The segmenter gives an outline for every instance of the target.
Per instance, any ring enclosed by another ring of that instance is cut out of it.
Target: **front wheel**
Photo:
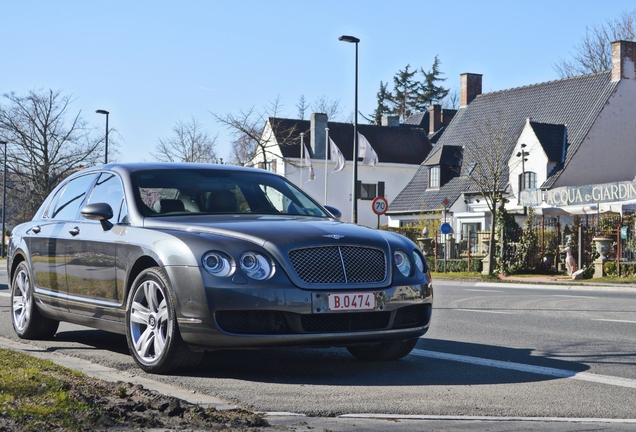
[[[160,268],[154,267],[144,271],[136,278],[128,297],[126,312],[126,333],[129,349],[134,359],[141,369],[149,373],[163,374],[186,367],[197,367],[204,354],[191,351],[182,339],[178,330],[174,305],[170,292],[168,279]]]
[[[27,264],[23,261],[18,265],[13,278],[11,288],[12,318],[14,331],[21,339],[48,339],[54,336],[57,331],[59,325],[59,321],[43,317],[35,305],[34,294],[34,287]]]
[[[403,341],[379,343],[378,344],[360,345],[350,346],[346,348],[353,356],[362,361],[391,361],[400,359],[408,355],[413,350],[419,339],[416,338]]]

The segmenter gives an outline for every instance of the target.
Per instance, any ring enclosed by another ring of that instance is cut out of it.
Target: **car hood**
[[[273,246],[277,249],[287,250],[308,245],[336,244],[340,245],[351,244],[373,246],[387,250],[387,241],[381,232],[367,227],[333,220],[310,217],[284,216],[276,216],[234,215],[232,216],[209,216],[201,217],[195,216],[164,218],[146,218],[144,228],[193,232],[231,237],[248,241],[268,249]]]

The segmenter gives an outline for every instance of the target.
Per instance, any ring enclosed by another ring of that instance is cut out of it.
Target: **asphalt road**
[[[180,387],[201,395],[209,395],[256,411],[296,413],[323,418],[323,422],[335,422],[331,417],[340,416],[339,423],[329,424],[328,430],[347,430],[353,421],[360,425],[377,417],[402,419],[401,424],[391,423],[391,430],[414,430],[413,421],[425,419],[428,430],[475,428],[478,421],[481,430],[509,430],[513,424],[528,430],[542,430],[549,424],[551,430],[632,430],[636,424],[636,287],[565,289],[549,286],[436,281],[433,325],[411,355],[401,361],[385,363],[359,363],[343,349],[279,349],[209,353],[200,369],[178,376],[149,376],[137,369],[128,353],[125,337],[63,323],[54,340],[31,342],[32,348],[82,359],[122,371],[127,376],[137,376]],[[0,272],[0,334],[9,342],[18,341],[11,328],[9,299],[3,268]],[[375,424],[376,430],[383,430],[388,424],[384,421]],[[354,417],[362,412],[364,419]]]

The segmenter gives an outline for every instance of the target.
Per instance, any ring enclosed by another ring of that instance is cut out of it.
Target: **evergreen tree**
[[[392,108],[391,113],[398,115],[402,122],[414,113],[415,108],[419,95],[418,89],[419,83],[413,79],[418,70],[409,71],[410,65],[407,65],[404,69],[399,71],[394,77],[394,90],[391,96]]]
[[[430,104],[437,103],[443,99],[448,95],[449,91],[450,90],[435,84],[447,80],[441,77],[442,73],[439,68],[441,63],[436,54],[431,70],[427,72],[422,68],[420,70],[424,78],[420,85],[418,98],[414,108],[419,112],[425,111]]]
[[[381,80],[380,84],[380,88],[376,96],[377,98],[377,106],[370,118],[368,118],[372,124],[381,125],[381,120],[383,115],[391,113],[391,107],[387,104],[391,103],[392,97],[391,93],[387,89],[388,83],[383,83]]]

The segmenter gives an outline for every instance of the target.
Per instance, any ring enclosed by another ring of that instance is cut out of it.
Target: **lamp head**
[[[103,114],[108,115],[109,113],[108,111],[99,109],[100,110],[96,110],[96,113],[101,114]]]
[[[353,36],[342,35],[344,36],[340,36],[339,39],[341,41],[352,43],[359,43],[360,41],[361,40]]]

